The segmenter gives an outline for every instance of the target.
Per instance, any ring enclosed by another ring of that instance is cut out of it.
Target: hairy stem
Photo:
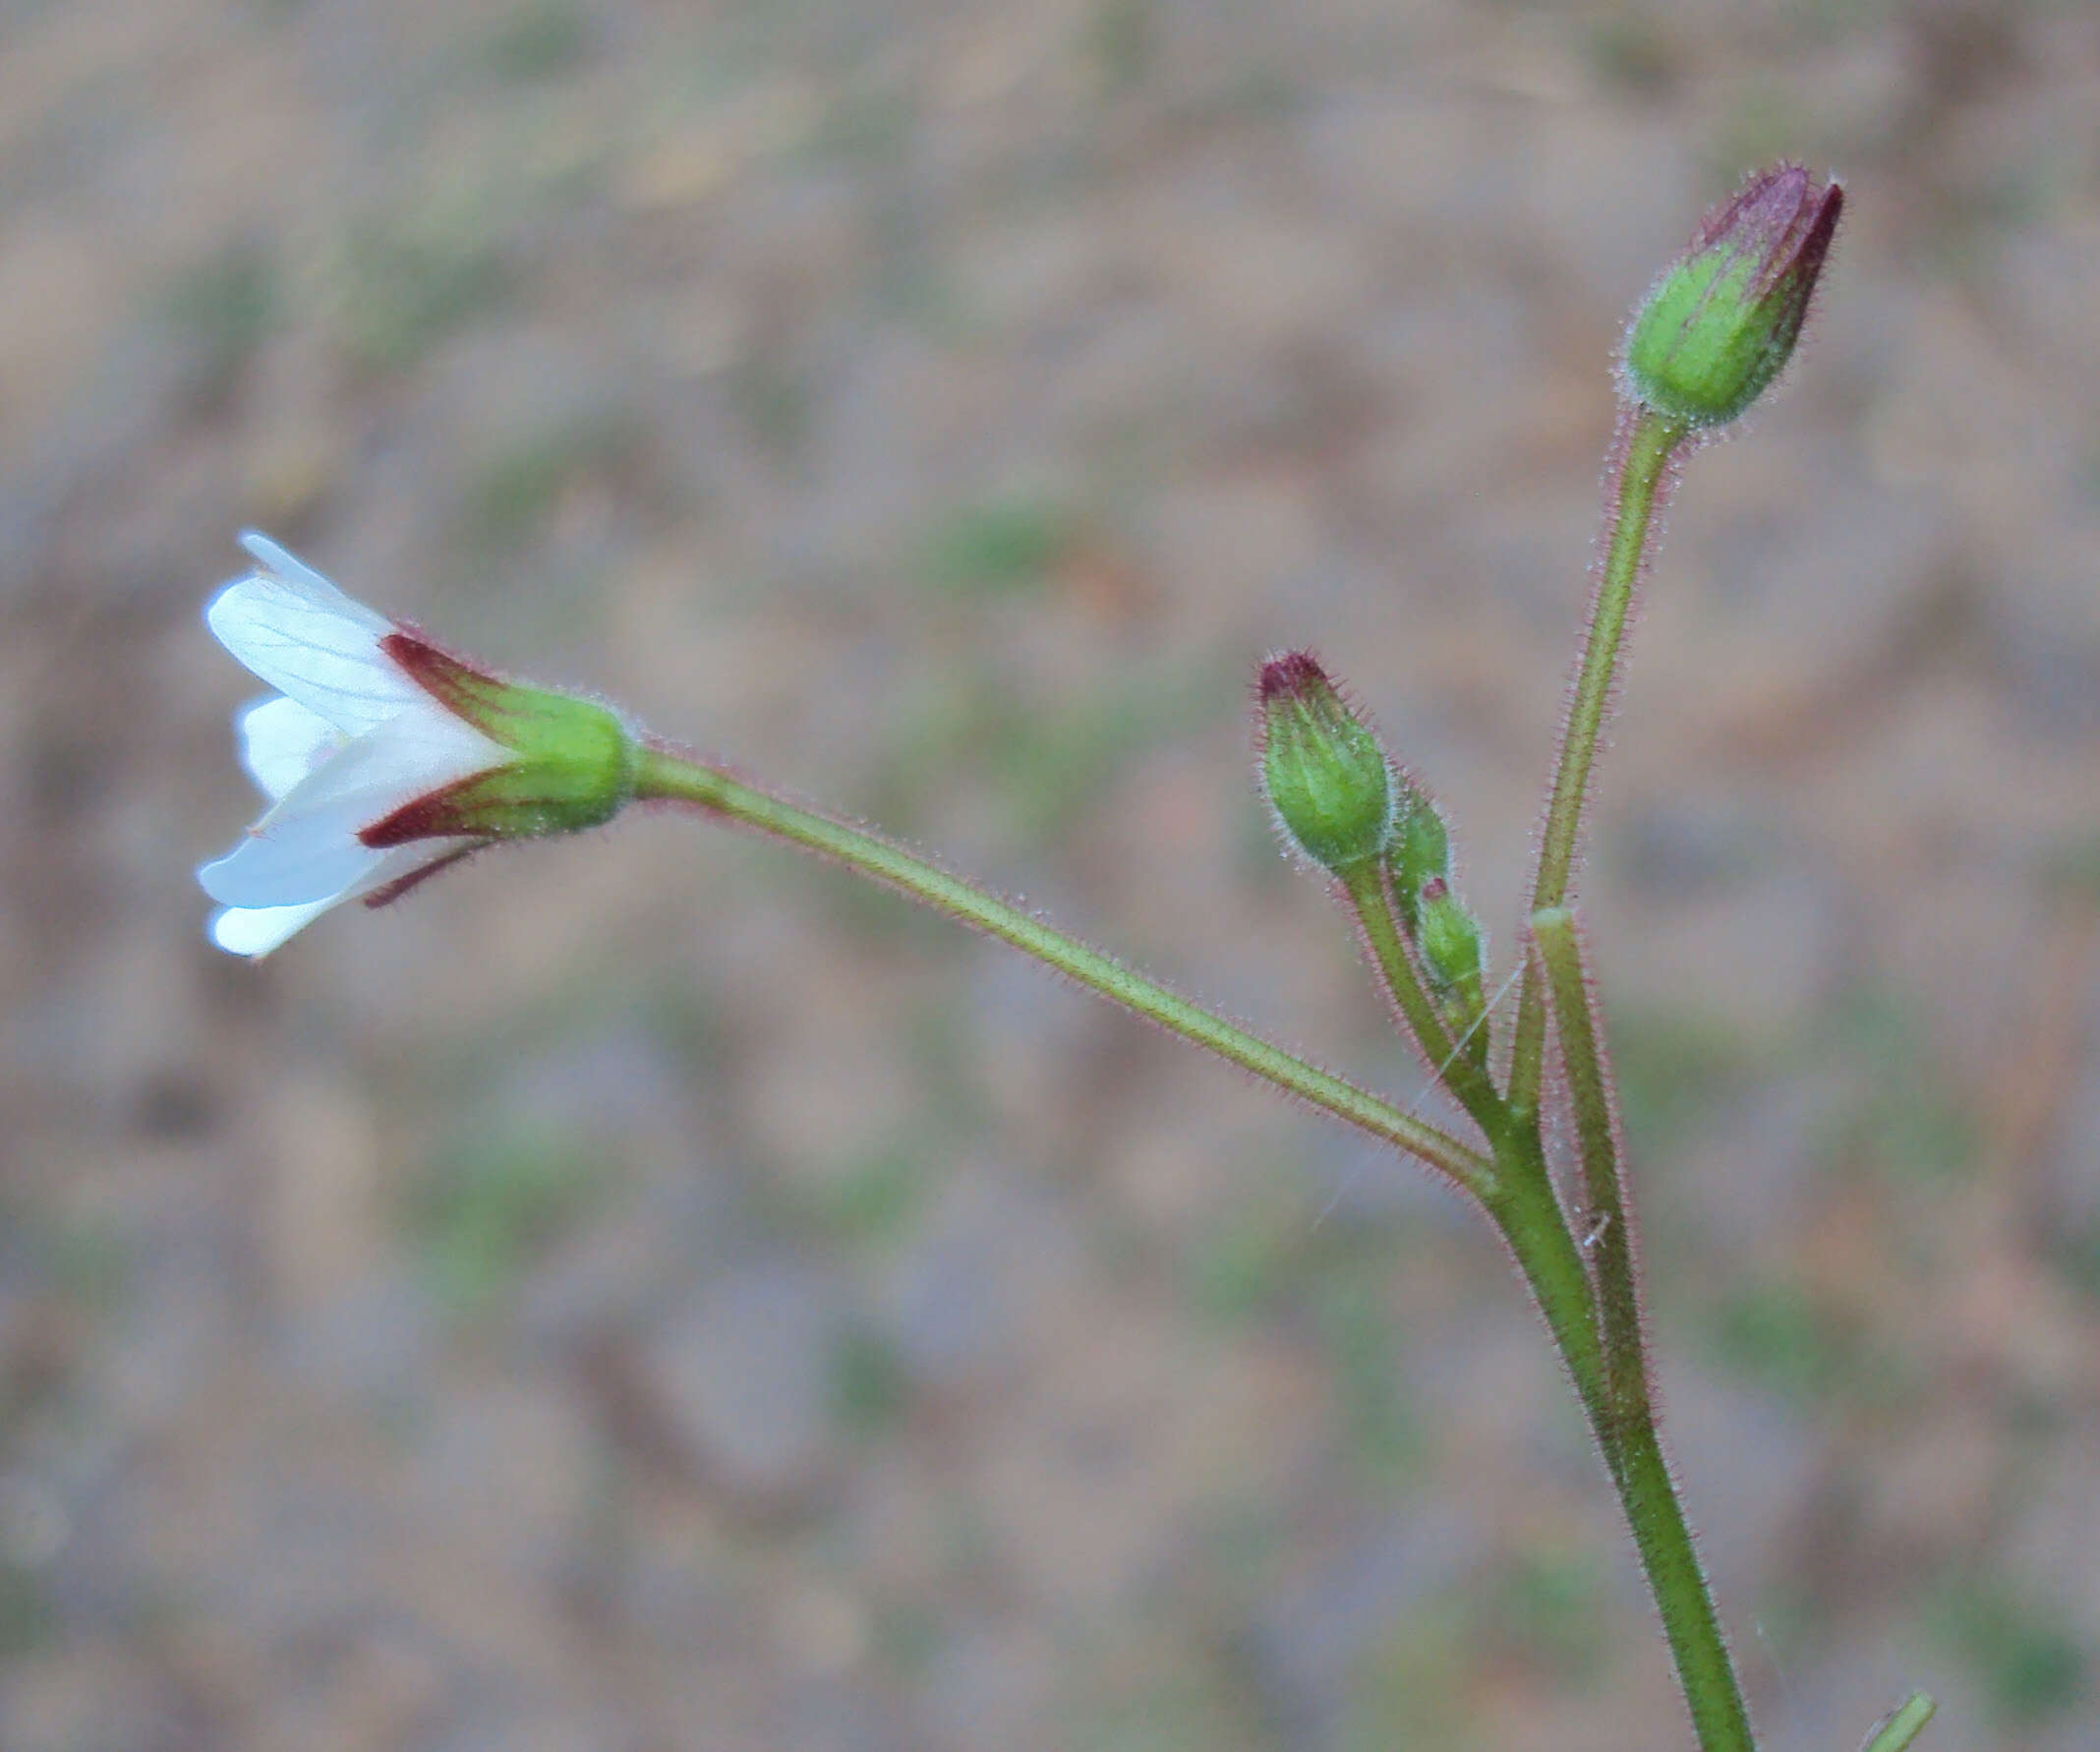
[[[1481,1061],[1455,1044],[1417,973],[1396,915],[1389,886],[1375,863],[1365,863],[1340,879],[1342,887],[1360,923],[1383,986],[1428,1060],[1433,1075],[1449,1087],[1476,1122],[1490,1133],[1503,1115],[1503,1105]]]
[[[1592,610],[1588,640],[1563,733],[1531,902],[1533,911],[1559,906],[1567,895],[1595,753],[1607,710],[1635,587],[1649,544],[1656,510],[1673,453],[1686,437],[1686,429],[1648,409],[1627,411],[1615,502],[1609,511],[1609,537]],[[1528,964],[1521,984],[1508,1093],[1513,1106],[1536,1109],[1544,1046],[1546,999]]]
[[[1597,1433],[1613,1464],[1616,1482],[1704,1752],[1749,1752],[1754,1743],[1740,1686],[1659,1438],[1648,1375],[1630,1214],[1622,1190],[1613,1101],[1572,914],[1563,906],[1534,912],[1532,933],[1550,995],[1574,1121],[1588,1210],[1586,1248],[1592,1264],[1604,1357],[1604,1428]]]
[[[1607,1372],[1590,1280],[1546,1172],[1542,1138],[1537,1124],[1509,1116],[1494,1130],[1493,1144],[1498,1183],[1483,1202],[1512,1253],[1567,1369],[1614,1483],[1619,1479],[1619,1462],[1607,1401]]]
[[[1490,1162],[1455,1139],[1200,1007],[993,896],[864,830],[798,806],[712,765],[654,744],[641,751],[636,798],[684,803],[815,851],[1010,944],[1135,1014],[1139,1015],[1329,1114],[1423,1160],[1480,1197],[1495,1184]]]
[[[1534,942],[1546,971],[1574,1121],[1585,1201],[1583,1247],[1591,1261],[1606,1357],[1614,1420],[1645,1418],[1650,1409],[1643,1325],[1629,1207],[1622,1187],[1614,1104],[1571,911],[1563,906],[1536,912],[1531,921]]]

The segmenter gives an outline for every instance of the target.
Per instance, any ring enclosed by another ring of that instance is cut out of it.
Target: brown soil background
[[[357,593],[518,672],[603,690],[651,724],[885,826],[1344,1069],[1411,1097],[1422,1074],[1384,1029],[1337,917],[1277,856],[1250,788],[1244,691],[1265,649],[1315,646],[1453,810],[1472,893],[1505,956],[1581,602],[1617,323],[1652,272],[1747,165],[1787,153],[1846,175],[1850,208],[1818,321],[1785,394],[1689,468],[1635,639],[1584,883],[1644,1205],[1668,1431],[1771,1747],[1843,1749],[1913,1683],[1946,1700],[1929,1747],[2091,1748],[2100,1730],[2100,16],[2075,0],[1540,7],[1408,0],[672,4],[18,0],[0,10],[0,1734],[7,1752],[746,1748],[1663,1748],[1685,1736],[1628,1550],[1545,1342],[1485,1228],[1418,1174],[987,946],[780,850],[670,816],[482,860],[388,912],[331,916],[261,967],[213,953],[191,876],[250,816],[226,717],[254,689],[199,623],[243,524],[266,528]]]

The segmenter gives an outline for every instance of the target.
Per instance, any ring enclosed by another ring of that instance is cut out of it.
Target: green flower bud
[[[1488,1031],[1482,1023],[1485,1001],[1485,936],[1479,923],[1439,876],[1427,882],[1420,894],[1418,942],[1425,973],[1447,1027],[1477,1066],[1486,1066],[1489,1046]]]
[[[1256,685],[1261,754],[1260,773],[1263,791],[1286,838],[1314,863],[1338,876],[1382,854],[1392,823],[1394,788],[1388,760],[1373,731],[1351,708],[1312,655],[1291,652],[1263,663]]]
[[[1450,847],[1447,826],[1436,807],[1426,795],[1402,778],[1393,828],[1387,847],[1388,874],[1406,932],[1412,938],[1419,933],[1420,897],[1426,884],[1449,879]]]
[[[1479,923],[1441,880],[1432,880],[1423,891],[1420,902],[1419,945],[1429,981],[1439,997],[1447,996],[1470,984],[1477,988],[1482,980],[1485,961],[1484,937]]]
[[[1622,375],[1627,394],[1666,418],[1698,430],[1737,419],[1779,374],[1793,351],[1841,210],[1842,188],[1790,163],[1759,171],[1723,205],[1709,215],[1692,244],[1655,286],[1628,332]]]

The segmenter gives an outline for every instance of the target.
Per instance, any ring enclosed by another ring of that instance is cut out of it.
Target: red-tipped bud
[[[1296,651],[1266,661],[1259,672],[1256,686],[1263,791],[1285,835],[1311,861],[1339,876],[1382,854],[1392,820],[1394,788],[1389,763],[1372,730],[1354,712],[1312,655]]]
[[[1694,429],[1722,425],[1738,417],[1780,373],[1794,349],[1841,211],[1842,187],[1784,162],[1754,174],[1731,200],[1709,215],[1691,245],[1652,290],[1629,330],[1623,364],[1624,386],[1632,397],[1667,418]]]

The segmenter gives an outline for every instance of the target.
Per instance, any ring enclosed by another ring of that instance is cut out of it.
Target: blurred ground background
[[[1453,808],[1474,897],[1506,947],[1580,608],[1617,322],[1646,280],[1746,166],[1787,152],[1849,177],[1841,249],[1798,378],[1744,438],[1694,460],[1637,636],[1586,882],[1646,1217],[1669,1432],[1772,1748],[1838,1752],[1914,1683],[1947,1702],[1932,1747],[2090,1748],[2100,1737],[2100,16],[2076,0],[1461,7],[1450,0],[958,0],[958,4],[12,0],[0,13],[0,1734],[7,1752],[763,1748],[1664,1748],[1684,1737],[1630,1556],[1545,1343],[1485,1228],[1424,1178],[987,946],[777,849],[672,818],[483,860],[387,913],[331,916],[261,967],[208,950],[191,873],[250,817],[226,715],[255,690],[198,620],[249,523],[470,652],[626,701],[648,722],[898,831],[1358,1076],[1414,1094],[1335,915],[1277,856],[1250,791],[1244,689],[1264,649],[1316,646]]]

